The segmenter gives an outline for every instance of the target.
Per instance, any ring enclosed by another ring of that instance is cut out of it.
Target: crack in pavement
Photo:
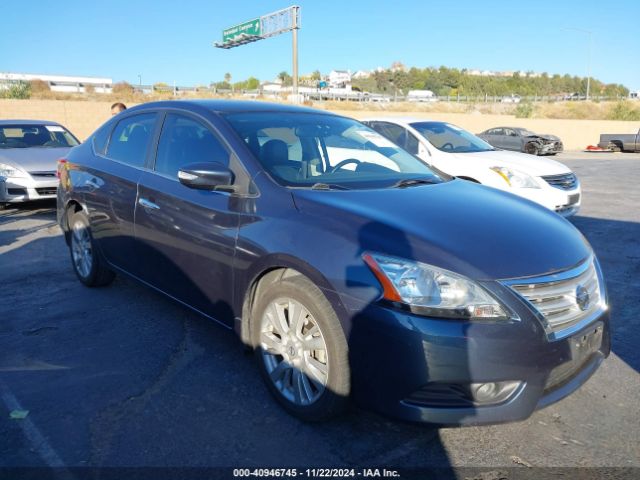
[[[183,336],[181,341],[173,351],[167,363],[152,383],[139,393],[122,400],[108,407],[96,415],[90,426],[91,433],[90,446],[91,450],[89,465],[97,467],[102,466],[112,450],[113,444],[121,428],[123,421],[129,417],[134,417],[144,411],[145,407],[154,395],[158,394],[184,369],[195,359],[204,353],[205,349],[193,341],[190,321],[186,318],[183,322]]]

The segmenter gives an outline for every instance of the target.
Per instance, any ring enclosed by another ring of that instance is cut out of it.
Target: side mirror
[[[234,180],[234,176],[228,167],[216,162],[204,162],[202,163],[194,163],[183,166],[178,172],[178,178],[181,183],[189,188],[205,190],[217,190],[234,191],[232,184]]]

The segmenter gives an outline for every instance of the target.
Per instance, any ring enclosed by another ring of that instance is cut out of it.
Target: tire
[[[105,286],[111,283],[115,277],[115,273],[107,267],[97,248],[91,233],[88,218],[82,211],[71,213],[69,219],[69,228],[70,232],[69,247],[72,265],[78,279],[85,285],[89,287],[96,287]]]
[[[524,152],[528,154],[535,155],[539,155],[540,153],[540,146],[533,142],[529,142],[531,143],[527,143],[524,147]]]
[[[316,285],[303,275],[299,274],[285,278],[281,278],[259,290],[261,295],[256,300],[251,317],[251,335],[258,367],[270,392],[286,411],[304,421],[320,421],[335,417],[344,411],[348,405],[350,389],[350,374],[347,343],[342,327],[331,305]]]
[[[609,142],[607,149],[613,152],[621,152],[622,150],[622,146],[620,143],[616,142]]]

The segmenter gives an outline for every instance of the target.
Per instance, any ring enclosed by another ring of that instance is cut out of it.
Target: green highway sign
[[[260,18],[256,18],[256,19],[242,23],[224,30],[223,31],[223,44],[229,42],[233,41],[236,37],[242,34],[253,36],[261,36],[261,25]]]

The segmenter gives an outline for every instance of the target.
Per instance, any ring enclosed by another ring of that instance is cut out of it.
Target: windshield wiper
[[[415,178],[411,179],[404,179],[399,181],[391,186],[391,188],[404,188],[412,186],[428,184],[432,184],[441,183],[433,179],[423,178]]]
[[[344,186],[335,184],[320,183],[316,183],[311,186],[311,189],[316,190],[333,190],[331,189],[340,190],[348,190],[350,189]]]

